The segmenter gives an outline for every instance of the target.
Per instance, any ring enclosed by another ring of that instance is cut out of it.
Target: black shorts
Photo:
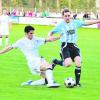
[[[64,41],[61,46],[61,54],[60,55],[63,60],[67,59],[65,58],[71,58],[74,62],[74,58],[77,56],[80,56],[80,50],[75,43],[67,43],[67,45]]]

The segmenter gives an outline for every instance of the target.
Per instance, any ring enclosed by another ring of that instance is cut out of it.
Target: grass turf
[[[54,71],[54,76],[56,81],[61,84],[61,87],[56,89],[51,89],[47,88],[44,86],[31,86],[21,87],[20,85],[21,83],[30,79],[31,79],[35,80],[41,78],[38,76],[34,76],[29,72],[27,64],[25,59],[23,55],[19,49],[15,49],[9,52],[2,55],[0,55],[0,100],[99,100],[100,90],[100,83],[99,79],[100,71],[100,48],[99,50],[100,44],[100,29],[86,29],[82,28],[78,30],[78,46],[79,46],[81,50],[82,60],[82,75],[81,79],[82,87],[80,88],[66,88],[63,83],[64,83],[64,79],[69,76],[74,77],[74,64],[69,68],[63,68],[59,66],[56,67]],[[59,41],[55,41],[57,42],[47,43],[46,45],[42,46],[39,48],[40,54],[41,55],[45,57],[50,63],[51,61],[51,59],[56,57],[56,58],[60,59],[59,55],[60,45]],[[10,35],[10,44],[14,43],[15,41],[24,36],[24,34],[23,29],[25,25],[13,25],[11,34]],[[35,30],[36,36],[45,37],[47,36],[47,33],[53,28],[50,26],[41,26],[35,25],[36,31]],[[5,44],[4,39],[3,40],[3,44],[4,44]],[[4,46],[2,47],[0,47],[0,49],[4,48]]]

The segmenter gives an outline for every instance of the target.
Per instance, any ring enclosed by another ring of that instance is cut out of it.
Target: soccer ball
[[[65,86],[69,88],[73,88],[75,85],[75,80],[73,78],[69,77],[67,78],[66,78],[64,82]]]

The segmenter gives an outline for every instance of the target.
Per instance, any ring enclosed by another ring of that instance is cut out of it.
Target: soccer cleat
[[[47,87],[50,88],[56,88],[60,87],[60,85],[56,83],[51,83],[53,84],[47,84]]]
[[[75,84],[75,87],[81,87],[81,86],[80,82],[79,84]]]
[[[32,85],[30,84],[34,81],[30,80],[26,82],[24,82],[20,85],[23,86]]]

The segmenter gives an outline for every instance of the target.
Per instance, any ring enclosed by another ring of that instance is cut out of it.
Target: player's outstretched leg
[[[28,81],[21,83],[21,86],[26,86],[30,85],[33,81],[32,80],[28,80]]]
[[[34,81],[30,80],[22,83],[21,86],[33,85],[34,86],[45,85],[45,79],[43,77],[42,79]]]

